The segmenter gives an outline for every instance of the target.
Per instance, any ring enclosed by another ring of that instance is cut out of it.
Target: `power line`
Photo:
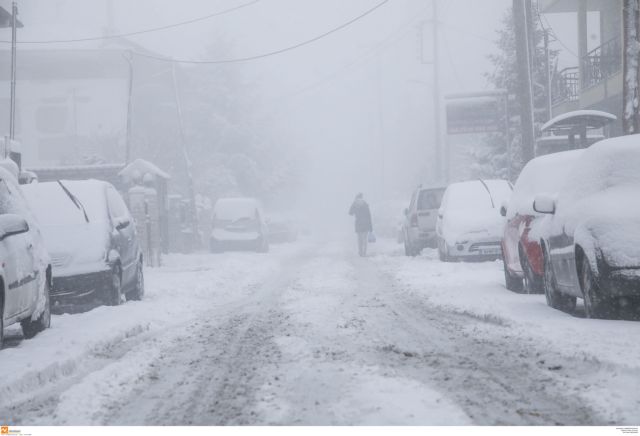
[[[309,91],[316,89],[334,81],[336,79],[342,77],[342,75],[358,65],[363,64],[367,61],[394,46],[404,38],[408,32],[408,26],[415,24],[421,17],[414,17],[401,26],[375,47],[367,51],[363,55],[348,63],[317,81],[297,91],[291,93],[279,99],[286,101],[294,98]]]
[[[543,20],[543,16],[538,9],[537,11],[538,19],[543,30],[547,31],[548,30],[550,34],[555,40],[557,42],[563,47],[564,47],[566,51],[574,57],[579,58],[579,56],[560,39],[555,32],[553,28],[548,21],[545,15],[544,20],[547,26],[544,25]]]
[[[281,49],[257,55],[239,58],[222,60],[193,60],[177,59],[173,58],[156,56],[145,53],[135,52],[138,56],[166,62],[189,64],[223,64],[243,62],[261,59],[294,50],[322,39],[351,25],[369,15],[390,1],[391,0],[384,0],[371,8],[354,18],[330,30],[310,39],[304,41]]]
[[[122,38],[134,36],[156,32],[184,26],[204,21],[242,9],[254,5],[262,0],[252,0],[252,1],[227,9],[200,17],[177,23],[136,31],[118,34],[90,37],[75,39],[45,40],[36,40],[18,41],[18,44],[48,44],[73,43],[95,41]],[[1,40],[0,43],[10,43],[10,41]]]

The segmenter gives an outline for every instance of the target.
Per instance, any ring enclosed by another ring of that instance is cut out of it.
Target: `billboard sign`
[[[499,132],[504,132],[506,128],[505,122],[507,118],[506,93],[494,92],[489,93],[467,94],[454,95],[446,97],[447,131],[449,135],[468,134],[477,134]]]

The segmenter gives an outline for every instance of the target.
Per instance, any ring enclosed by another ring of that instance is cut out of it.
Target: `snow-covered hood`
[[[450,242],[462,242],[462,239],[466,240],[470,240],[492,238],[500,238],[502,234],[504,226],[504,218],[500,216],[498,209],[459,209],[446,212],[443,224],[443,232],[446,240]]]
[[[51,256],[54,276],[61,276],[87,272],[92,272],[106,268],[107,249],[109,245],[108,223],[102,222],[92,222],[77,226],[45,226],[41,228],[46,246]]]

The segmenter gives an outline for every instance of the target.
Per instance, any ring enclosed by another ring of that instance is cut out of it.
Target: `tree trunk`
[[[623,55],[624,59],[623,64],[624,73],[623,112],[623,127],[625,134],[633,134],[640,133],[640,111],[639,90],[640,44],[639,40],[640,26],[640,0],[623,0],[623,18],[624,48]]]

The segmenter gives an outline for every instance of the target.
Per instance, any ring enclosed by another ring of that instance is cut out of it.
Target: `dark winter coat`
[[[367,233],[373,231],[372,224],[372,220],[369,206],[363,199],[359,199],[354,201],[349,211],[349,215],[355,216],[355,229],[356,233]]]

